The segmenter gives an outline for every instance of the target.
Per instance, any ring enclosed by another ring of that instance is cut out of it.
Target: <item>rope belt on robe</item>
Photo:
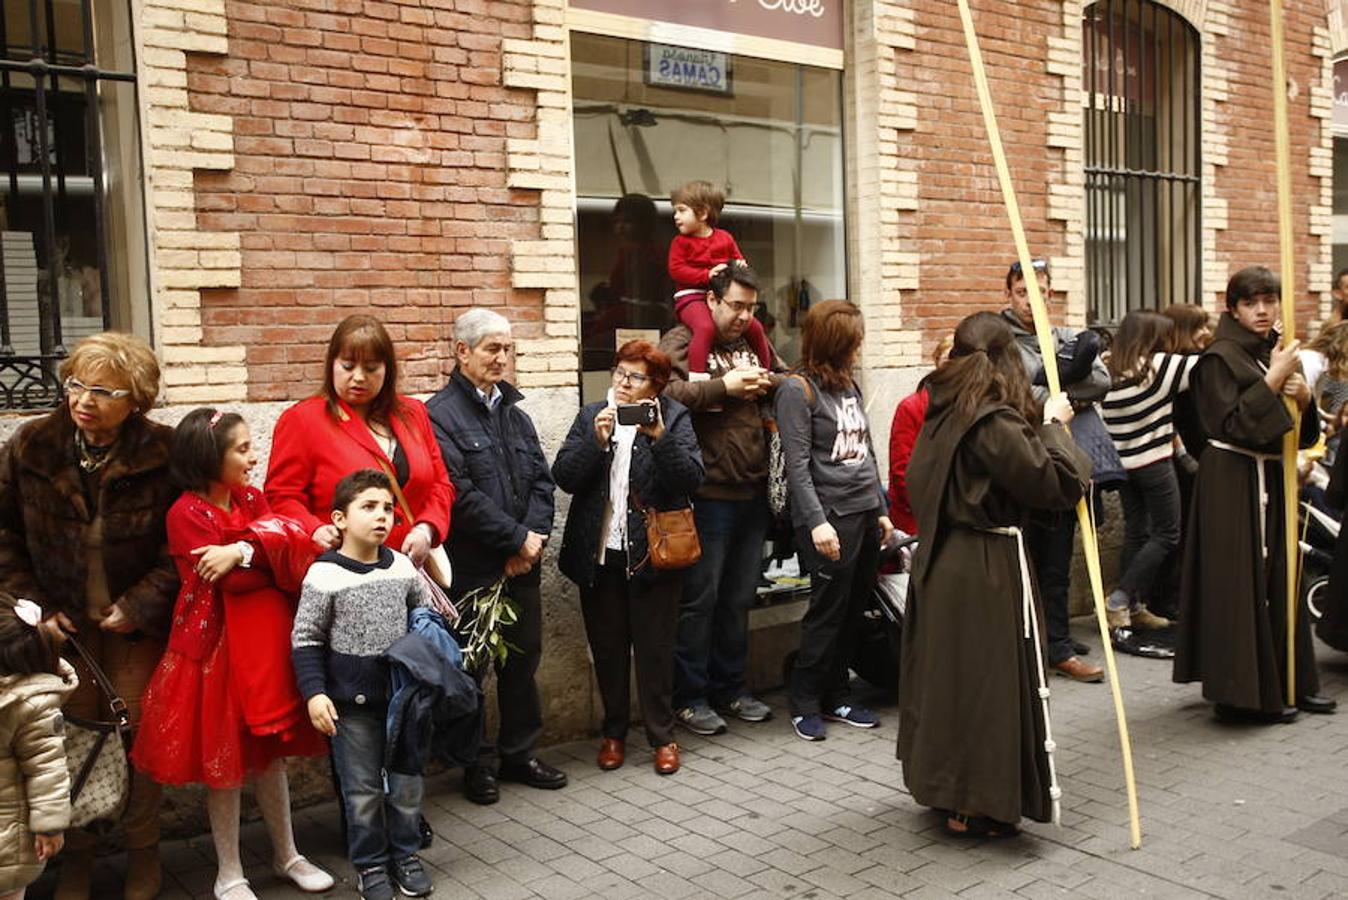
[[[1269,499],[1264,462],[1281,462],[1281,454],[1267,454],[1218,440],[1209,439],[1209,445],[1225,451],[1244,456],[1256,462],[1257,485],[1260,513],[1259,520],[1261,555],[1264,562],[1268,561],[1267,530],[1267,514]]]
[[[1021,583],[1021,595],[1024,639],[1033,641],[1035,656],[1035,670],[1038,683],[1037,692],[1041,708],[1045,734],[1044,747],[1048,766],[1052,821],[1053,825],[1060,825],[1060,819],[1062,791],[1057,778],[1054,754],[1057,747],[1052,737],[1048,700],[1051,692],[1047,684],[1038,618],[1036,614],[1030,570],[1022,529],[1014,526],[977,528],[982,532],[1015,538],[1017,547],[1018,565]]]

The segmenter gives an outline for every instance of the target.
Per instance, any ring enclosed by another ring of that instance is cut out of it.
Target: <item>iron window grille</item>
[[[129,41],[116,37],[127,49],[119,52],[132,72],[99,67],[95,49],[109,44],[109,31],[95,33],[97,15],[129,15],[129,8],[113,12],[117,4],[95,0],[4,0],[0,24],[0,243],[0,409],[44,408],[59,403],[60,391],[56,371],[70,344],[84,335],[112,327],[118,285],[109,272],[104,123],[99,107],[115,83],[136,83]]]
[[[1130,309],[1161,309],[1172,303],[1198,303],[1201,299],[1201,126],[1199,37],[1180,15],[1150,0],[1098,0],[1083,12],[1084,162],[1086,206],[1086,275],[1089,318],[1092,324],[1116,325]]]

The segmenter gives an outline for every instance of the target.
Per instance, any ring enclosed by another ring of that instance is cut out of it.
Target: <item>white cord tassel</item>
[[[983,528],[987,532],[1016,538],[1018,561],[1021,579],[1021,592],[1023,624],[1023,637],[1033,643],[1035,658],[1035,669],[1038,682],[1037,694],[1040,702],[1045,733],[1044,747],[1048,765],[1052,824],[1060,827],[1062,791],[1057,778],[1054,755],[1056,748],[1052,735],[1048,701],[1051,693],[1046,679],[1038,619],[1035,613],[1033,598],[1033,588],[1023,534],[1018,526]]]

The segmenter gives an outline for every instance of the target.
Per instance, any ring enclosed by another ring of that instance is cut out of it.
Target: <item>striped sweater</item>
[[[1188,390],[1190,373],[1201,356],[1157,353],[1152,357],[1152,374],[1138,383],[1122,382],[1111,389],[1101,403],[1102,417],[1126,470],[1133,470],[1172,457],[1175,432],[1173,424],[1173,401],[1178,393]]]

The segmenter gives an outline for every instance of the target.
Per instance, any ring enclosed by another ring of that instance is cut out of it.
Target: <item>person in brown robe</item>
[[[1320,695],[1308,615],[1303,601],[1296,620],[1296,707],[1286,706],[1286,602],[1283,498],[1281,457],[1283,436],[1295,426],[1282,395],[1291,396],[1305,413],[1312,397],[1298,366],[1297,341],[1278,348],[1280,279],[1265,267],[1244,268],[1231,278],[1226,291],[1227,312],[1221,317],[1212,342],[1191,374],[1191,389],[1199,418],[1209,440],[1196,480],[1181,581],[1180,619],[1173,673],[1174,682],[1202,682],[1204,698],[1215,703],[1218,716],[1289,722],[1299,709],[1319,713],[1333,712],[1336,702]],[[1301,417],[1300,447],[1310,446],[1318,437],[1318,420],[1313,411]]]
[[[1072,406],[1063,394],[1048,398],[1042,420],[1032,397],[1011,329],[993,313],[977,313],[959,325],[950,361],[927,380],[931,401],[909,465],[908,484],[922,542],[916,554],[902,641],[898,754],[907,786],[916,802],[945,812],[950,833],[995,836],[1014,834],[1021,815],[1043,822],[1053,818],[1058,792],[1051,759],[1041,602],[1030,574],[1021,531],[1033,509],[1069,510],[1081,497],[1092,466],[1062,425],[1071,420]]]

